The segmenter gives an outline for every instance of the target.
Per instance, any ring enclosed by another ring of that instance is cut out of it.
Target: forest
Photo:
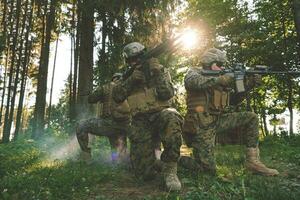
[[[181,46],[175,50],[157,56],[160,63],[170,71],[175,90],[172,104],[183,117],[187,112],[184,78],[190,67],[197,66],[200,62],[200,55],[213,46],[227,53],[229,67],[239,62],[250,68],[256,65],[265,65],[277,71],[300,71],[300,0],[108,0],[1,0],[0,7],[0,199],[175,199],[298,199],[300,195],[300,83],[299,76],[277,74],[263,76],[261,85],[250,90],[238,108],[239,112],[248,111],[257,114],[259,121],[259,135],[261,158],[267,166],[271,166],[281,173],[271,178],[248,173],[243,164],[245,160],[243,141],[245,140],[242,127],[223,135],[216,136],[216,146],[217,176],[193,172],[178,166],[178,175],[182,185],[182,190],[177,192],[163,191],[156,181],[145,182],[134,176],[127,164],[117,165],[111,161],[110,143],[106,137],[95,137],[90,135],[93,161],[90,165],[78,160],[80,148],[76,136],[76,127],[80,121],[101,115],[103,104],[88,104],[88,95],[97,87],[110,82],[113,75],[117,72],[124,73],[126,68],[123,49],[126,44],[133,42],[141,42],[148,51],[171,38],[188,33],[188,37],[182,37]],[[192,150],[183,143],[180,154],[190,155]],[[58,73],[63,73],[67,79],[58,81]],[[62,55],[58,55],[61,47],[68,50]],[[68,66],[63,64],[62,60],[67,60]],[[56,96],[58,88],[62,88]]]

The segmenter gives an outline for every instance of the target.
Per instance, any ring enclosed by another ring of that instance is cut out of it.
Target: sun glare
[[[199,41],[199,34],[196,32],[197,31],[189,28],[185,30],[181,33],[181,42],[183,46],[184,49],[192,49],[196,48]]]

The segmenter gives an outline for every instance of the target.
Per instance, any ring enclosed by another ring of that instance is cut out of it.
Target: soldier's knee
[[[82,133],[86,132],[87,127],[86,126],[86,122],[84,121],[79,121],[81,122],[77,122],[76,125],[76,134],[79,135],[84,134]]]
[[[181,126],[182,126],[183,120],[182,116],[179,113],[176,109],[172,108],[166,108],[161,111],[161,115],[163,119],[163,120],[168,121],[176,122]]]
[[[80,134],[78,133],[82,132],[82,124],[79,122],[77,122],[76,125],[76,134]]]

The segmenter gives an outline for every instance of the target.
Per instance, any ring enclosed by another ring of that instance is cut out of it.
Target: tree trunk
[[[265,109],[262,109],[261,118],[262,116],[264,131],[265,135],[268,136],[269,135],[269,131],[267,126],[266,113]]]
[[[289,133],[292,137],[293,133],[293,95],[292,78],[290,75],[286,77],[288,92],[288,99],[287,106],[289,110],[290,114],[290,120]],[[287,70],[288,70],[288,66],[287,68],[286,63],[289,63],[289,59],[287,58],[288,48],[287,37],[286,32],[287,22],[285,21],[286,19],[286,13],[284,12],[282,12],[281,22],[282,32],[284,44],[284,52],[283,59],[284,57],[283,64],[284,68]]]
[[[78,72],[78,68],[79,50],[80,38],[80,34],[81,24],[80,26],[81,15],[80,10],[78,4],[77,6],[77,21],[76,34],[76,38],[73,40],[74,44],[74,69],[73,86],[73,90],[72,103],[70,108],[71,116],[70,120],[73,122],[76,118],[76,113],[77,95],[77,86]],[[74,5],[73,5],[74,7],[76,6]]]
[[[69,119],[70,123],[73,123],[74,121],[74,117],[73,117],[75,106],[75,100],[74,95],[75,97],[74,90],[77,90],[72,87],[76,87],[75,83],[74,85],[75,79],[74,81],[76,72],[75,69],[75,55],[74,57],[75,51],[75,29],[75,25],[76,7],[76,3],[74,0],[72,7],[72,13],[71,30],[70,32],[71,48],[70,73],[70,83],[69,88],[70,92],[69,101]],[[73,63],[74,60],[74,65]],[[74,73],[73,71],[74,69]]]
[[[292,0],[292,8],[294,15],[294,20],[297,33],[298,41],[298,55],[300,60],[300,0]]]
[[[293,88],[292,81],[290,77],[286,77],[289,78],[288,83],[288,101],[287,106],[290,114],[289,131],[289,135],[292,136],[294,135],[293,128]]]
[[[94,25],[93,27],[94,19],[94,15],[93,0],[86,0],[85,3],[80,5],[81,13],[81,30],[80,45],[79,66],[78,89],[78,93],[77,116],[79,118],[87,118],[90,112],[90,107],[87,101],[87,95],[92,91],[93,67],[93,39]]]
[[[259,119],[260,126],[259,124],[263,137],[265,137],[266,136],[265,131],[264,133],[263,120],[261,116]]]
[[[49,56],[51,37],[51,32],[53,28],[55,19],[55,9],[57,0],[51,0],[50,7],[50,12],[48,16],[47,15],[46,25],[46,29],[45,42],[42,47],[40,63],[39,64],[39,70],[37,88],[36,100],[34,116],[33,133],[32,137],[37,138],[43,134],[45,121],[45,112],[46,102],[47,84],[48,68],[49,60]]]
[[[73,106],[73,101],[72,103],[73,97],[73,92],[72,88],[73,84],[72,82],[73,78],[73,36],[71,36],[71,43],[70,60],[70,66],[69,81],[68,79],[69,83],[69,111],[68,115],[70,122],[72,122],[71,117],[71,113],[72,115],[71,109]]]
[[[274,123],[273,128],[273,132],[274,136],[277,136],[277,125],[276,121],[277,117],[276,114],[273,114],[273,118],[275,122]]]
[[[15,78],[13,88],[13,92],[10,105],[10,111],[7,126],[7,131],[10,132],[11,132],[11,126],[13,122],[14,111],[16,95],[17,95],[17,90],[19,81],[19,77],[21,66],[21,62],[23,58],[23,46],[25,45],[24,40],[26,36],[23,37],[25,31],[26,23],[25,23],[27,18],[26,14],[25,14],[21,17],[23,17],[22,21],[21,25],[22,23],[21,33],[19,37],[20,37],[18,53],[18,58],[16,66]],[[28,12],[27,11],[28,7],[28,0],[26,0],[25,3],[24,13]]]
[[[14,30],[13,25],[13,23],[11,23],[11,30],[13,37],[12,52],[11,63],[9,73],[8,90],[6,106],[5,115],[4,125],[3,132],[3,143],[8,143],[10,138],[9,119],[9,111],[11,97],[11,93],[13,77],[14,67],[16,56],[17,41],[18,37],[20,15],[21,5],[21,0],[19,0],[17,1],[16,10],[16,25]],[[13,33],[14,31],[14,35]]]
[[[106,56],[105,52],[106,47],[106,43],[107,31],[107,18],[106,13],[107,12],[103,11],[102,16],[102,36],[101,40],[102,40],[100,55],[100,59],[104,66],[106,62],[106,60],[105,62]]]
[[[57,35],[56,45],[55,47],[54,60],[52,72],[51,84],[50,93],[49,105],[48,110],[48,125],[50,125],[51,116],[52,102],[52,96],[53,92],[54,80],[55,75],[56,63],[57,53],[58,47],[59,35]]]
[[[3,87],[1,101],[0,116],[0,128],[2,124],[2,115],[4,106],[4,102],[6,87],[7,77],[8,63],[10,51],[10,50],[9,46],[6,50],[6,55],[5,66],[5,70],[3,80]]]
[[[18,106],[17,110],[16,121],[16,126],[14,136],[15,136],[14,139],[16,140],[18,138],[21,121],[23,106],[24,96],[25,94],[26,80],[28,69],[29,61],[31,53],[32,45],[30,41],[29,40],[29,35],[32,29],[32,22],[34,5],[34,1],[31,1],[31,6],[29,12],[30,13],[26,15],[29,15],[28,23],[27,28],[26,26],[25,45],[25,56],[22,61],[22,69],[20,91]]]
[[[27,39],[27,43],[26,48],[25,57],[22,64],[23,69],[21,77],[20,95],[19,100],[17,112],[16,120],[15,139],[17,139],[19,134],[20,126],[21,128],[21,121],[22,117],[23,105],[25,93],[26,83],[28,71],[28,68],[32,46],[31,42],[28,41],[28,37]]]

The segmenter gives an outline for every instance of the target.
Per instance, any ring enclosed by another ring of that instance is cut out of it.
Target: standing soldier
[[[111,155],[112,161],[120,161],[126,159],[126,152],[127,148],[126,137],[130,129],[130,112],[129,107],[126,100],[119,104],[113,101],[112,96],[112,89],[116,83],[120,81],[122,74],[118,73],[115,73],[112,78],[112,81],[109,83],[99,87],[93,92],[88,96],[88,102],[91,103],[103,102],[103,107],[102,114],[100,118],[93,118],[79,122],[76,129],[76,133],[78,141],[82,151],[81,154],[81,158],[87,161],[91,159],[91,150],[88,146],[89,136],[88,138],[88,133],[99,136],[107,136],[111,145],[112,154]]]
[[[177,176],[177,164],[180,154],[181,138],[182,118],[176,110],[170,107],[170,101],[174,95],[174,89],[172,84],[170,75],[166,68],[159,64],[158,60],[154,58],[149,59],[145,61],[140,59],[145,52],[145,47],[136,41],[125,46],[123,51],[126,61],[130,66],[135,68],[132,74],[125,80],[117,84],[113,90],[113,97],[116,102],[123,102],[126,98],[129,104],[132,116],[132,129],[129,136],[130,142],[130,157],[133,169],[137,176],[141,177],[145,180],[153,178],[159,172],[156,168],[156,163],[155,151],[161,141],[165,150],[161,153],[162,172],[165,186],[168,191],[181,189],[181,184]],[[150,73],[150,77],[146,80],[145,74],[140,69],[147,68]]]
[[[252,112],[234,112],[230,113],[226,112],[229,106],[230,93],[233,89],[234,78],[228,75],[212,76],[202,75],[202,69],[209,70],[221,70],[224,62],[226,62],[226,55],[223,51],[213,48],[205,52],[201,58],[201,66],[194,67],[189,70],[185,78],[185,87],[187,91],[187,105],[188,111],[185,117],[183,132],[183,136],[188,146],[193,148],[193,152],[195,160],[192,162],[184,162],[188,160],[185,156],[181,159],[182,164],[190,163],[192,168],[194,167],[215,174],[216,172],[216,166],[214,154],[215,135],[227,131],[231,130],[237,127],[242,127],[246,138],[246,161],[245,165],[248,170],[262,175],[271,176],[279,174],[277,170],[266,167],[259,159],[258,138],[259,132],[258,128],[259,124],[257,115]],[[262,79],[259,77],[252,77],[255,82]],[[253,87],[246,83],[248,88]]]

